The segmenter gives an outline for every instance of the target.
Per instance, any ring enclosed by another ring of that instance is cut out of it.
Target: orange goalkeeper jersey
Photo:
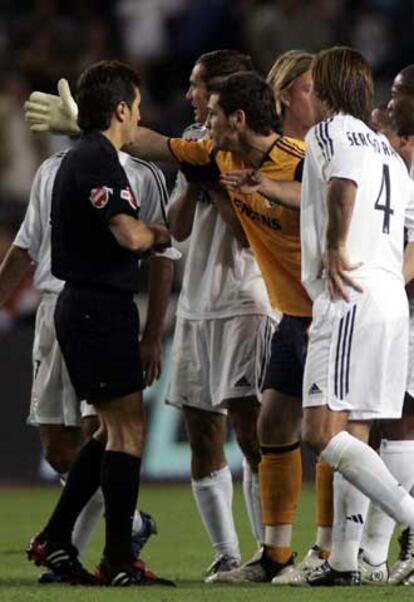
[[[299,211],[279,206],[271,206],[261,194],[243,195],[232,191],[230,197],[236,213],[243,227],[265,281],[272,307],[286,314],[297,316],[311,316],[311,302],[301,283],[300,221]],[[218,179],[218,174],[251,167],[237,154],[226,151],[215,151],[211,139],[207,138],[197,141],[190,141],[172,137],[169,141],[170,150],[178,162],[182,164],[185,172],[206,180]],[[304,154],[304,142],[283,136],[278,138],[266,155],[259,169],[260,173],[274,180],[300,180]]]

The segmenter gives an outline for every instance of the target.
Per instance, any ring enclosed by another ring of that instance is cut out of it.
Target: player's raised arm
[[[25,118],[28,123],[32,132],[37,133],[45,132],[70,135],[79,133],[80,129],[77,123],[78,109],[77,105],[71,93],[69,85],[66,79],[60,79],[58,83],[58,96],[36,91],[32,92],[24,106]]]
[[[139,126],[137,135],[134,142],[124,147],[123,150],[134,156],[147,160],[160,161],[175,161],[175,157],[170,148],[169,143],[169,138],[153,130]]]
[[[220,180],[228,191],[238,192],[242,194],[252,194],[259,193],[267,199],[271,205],[279,205],[296,209],[300,209],[300,200],[301,186],[299,182],[283,181],[278,181],[265,176],[256,170],[249,169],[247,170],[235,170],[221,175]]]
[[[139,126],[138,132],[133,143],[125,146],[123,150],[134,156],[147,160],[162,161],[174,161],[180,163],[183,170],[186,166],[197,166],[198,170],[190,167],[189,172],[185,172],[186,177],[192,181],[209,179],[212,160],[210,155],[212,150],[212,143],[210,139],[191,140],[187,140],[183,138],[169,138],[153,130]]]

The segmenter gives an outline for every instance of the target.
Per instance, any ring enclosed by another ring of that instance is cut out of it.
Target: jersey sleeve
[[[318,124],[313,128],[312,135],[314,143],[318,148],[318,161],[320,165],[320,170],[322,178],[327,182],[334,178],[339,178],[353,181],[358,187],[364,178],[365,150],[364,145],[358,146],[350,133],[346,129],[346,122],[341,121],[338,123],[328,120]]]
[[[167,226],[167,214],[168,194],[164,174],[154,163],[140,160],[130,157],[126,161],[123,165],[134,196],[140,200],[140,206],[139,219],[143,221],[146,225],[153,223],[160,223]],[[161,251],[154,252],[150,257],[162,257],[167,259],[176,260],[182,255],[172,247],[168,247]]]
[[[180,164],[181,170],[188,182],[202,182],[204,181],[217,182],[220,174],[215,158],[215,154],[211,138],[203,138],[199,140],[188,140],[181,138],[169,138],[169,146],[172,154]]]
[[[346,129],[345,122],[336,123],[328,121],[324,121],[316,126],[315,131],[316,140],[320,148],[323,162],[322,174],[327,183],[333,178],[339,178],[352,181],[359,187],[364,177],[364,168],[365,164],[366,150],[364,146],[357,146],[354,139]]]
[[[140,218],[144,223],[149,224],[155,222],[167,225],[167,219],[166,215],[168,200],[168,194],[164,175],[160,169],[153,164],[149,164],[147,172],[140,192],[141,202]]]
[[[187,181],[184,175],[181,171],[177,171],[176,177],[173,188],[170,195],[169,200],[169,206],[173,205],[181,196],[187,189],[188,185]]]
[[[171,153],[179,163],[187,163],[193,165],[207,165],[211,160],[211,154],[213,146],[212,140],[209,138],[203,138],[199,140],[187,140],[183,138],[170,138],[168,142]]]
[[[108,169],[106,174],[104,170],[97,174],[87,176],[83,175],[84,180],[82,187],[86,192],[87,197],[92,207],[97,213],[102,221],[106,222],[110,221],[113,217],[119,214],[125,214],[137,219],[139,218],[139,204],[129,185],[128,179],[120,165],[118,169]]]
[[[303,173],[303,163],[305,154],[304,145],[300,142],[301,146],[295,142],[292,143],[292,139],[284,137],[280,137],[275,143],[269,155],[269,159],[264,161],[259,171],[271,179],[293,181],[301,182]]]

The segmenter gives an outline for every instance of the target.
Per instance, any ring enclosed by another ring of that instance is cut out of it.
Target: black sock
[[[116,565],[131,562],[133,558],[131,550],[131,537],[133,516],[136,508],[139,487],[141,459],[122,452],[106,451],[102,463],[102,488],[105,504],[106,540],[104,555],[110,564]]]
[[[93,438],[83,446],[68,475],[65,486],[55,509],[44,531],[45,536],[52,541],[66,543],[70,543],[72,531],[77,518],[81,511],[100,485],[102,460],[104,453],[104,447],[102,443]]]

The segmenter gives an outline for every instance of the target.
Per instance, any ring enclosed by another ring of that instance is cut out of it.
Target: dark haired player
[[[94,404],[102,425],[101,431],[83,447],[69,474],[65,488],[47,525],[30,544],[28,556],[61,574],[62,580],[74,583],[90,583],[95,581],[78,562],[76,549],[71,544],[71,535],[77,516],[98,487],[102,487],[105,504],[106,539],[103,558],[97,570],[97,582],[109,585],[172,584],[155,577],[141,561],[136,561],[131,550],[131,527],[138,494],[140,461],[144,441],[143,378],[138,348],[139,320],[133,297],[139,282],[137,256],[162,248],[170,242],[165,226],[154,224],[147,226],[139,219],[139,201],[132,193],[117,152],[133,138],[139,123],[140,83],[136,72],[119,62],[103,61],[84,71],[77,85],[79,120],[84,132],[72,150],[67,153],[56,174],[52,200],[52,273],[67,283],[59,296],[55,313],[56,333],[72,382],[79,397]]]

